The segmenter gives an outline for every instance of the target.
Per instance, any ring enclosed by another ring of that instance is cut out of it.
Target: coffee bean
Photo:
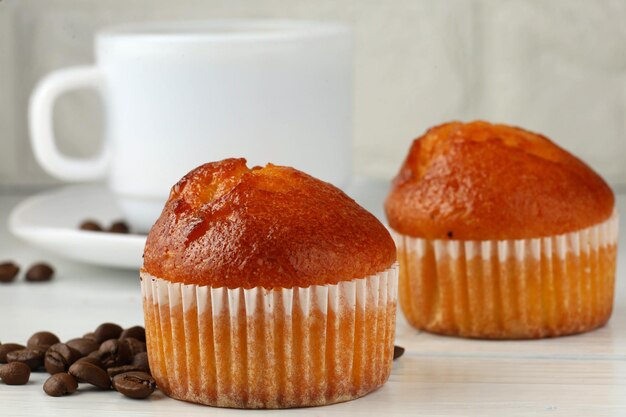
[[[30,367],[24,363],[18,362],[13,362],[8,364],[0,366],[0,378],[5,384],[10,385],[23,385],[27,383],[29,379],[31,371]]]
[[[31,370],[35,371],[39,368],[44,364],[44,360],[45,350],[40,349],[36,348],[27,348],[25,349],[12,351],[7,354],[7,360],[9,363],[16,362],[21,362],[29,366]]]
[[[8,283],[13,281],[19,272],[20,269],[19,266],[12,262],[4,262],[0,264],[0,283]]]
[[[58,343],[53,345],[46,351],[44,363],[46,371],[52,375],[59,373],[67,372],[69,366],[75,362],[80,356],[78,352],[66,344]]]
[[[102,363],[99,358],[92,356],[90,356],[94,353],[98,353],[96,350],[89,355],[85,357],[80,358],[74,363],[81,362],[87,362],[96,366],[100,368],[104,369]]]
[[[65,395],[73,394],[78,389],[78,383],[74,377],[67,373],[56,373],[47,379],[44,384],[43,387],[44,392],[49,396],[58,397]]]
[[[100,224],[93,220],[85,220],[79,225],[79,229],[82,230],[88,231],[99,232],[103,231],[102,226],[101,228]]]
[[[147,352],[143,352],[136,354],[133,358],[133,359],[130,365],[136,367],[143,371],[151,374],[150,366],[149,365],[148,356]]]
[[[123,330],[119,325],[112,323],[104,323],[98,326],[94,332],[97,343],[102,343],[110,339],[118,339],[121,334]]]
[[[119,337],[119,339],[134,338],[140,341],[145,343],[146,341],[145,329],[141,326],[134,326],[124,330]]]
[[[106,370],[108,375],[112,378],[120,374],[130,372],[146,372],[142,369],[136,366],[130,365],[124,365],[122,366],[109,368]]]
[[[59,338],[51,332],[41,331],[34,334],[28,339],[27,344],[27,348],[37,348],[47,350],[51,346],[55,344],[60,342]]]
[[[148,374],[144,372],[130,372],[124,373],[115,376],[112,381],[113,388],[127,397],[135,399],[142,399],[146,398],[152,394],[156,387],[156,381]]]
[[[89,333],[85,333],[82,338],[84,339],[91,340],[97,343],[97,339],[94,332],[87,332]]]
[[[78,352],[81,358],[82,357],[86,356],[92,352],[98,350],[99,344],[92,340],[84,338],[76,338],[70,340],[66,342],[67,345]]]
[[[113,233],[128,234],[130,231],[129,226],[123,221],[117,221],[113,223],[112,224],[108,230],[108,232]]]
[[[111,367],[115,367],[128,364],[132,361],[133,356],[129,347],[124,341],[120,341],[116,339],[109,339],[100,345],[99,352],[101,354],[100,359],[105,369]]]
[[[77,362],[70,366],[69,370],[69,374],[76,378],[79,381],[85,382],[95,386],[101,389],[109,389],[111,384],[110,378],[103,369],[86,361],[82,360]]]
[[[49,265],[45,263],[38,263],[31,266],[26,273],[25,278],[27,281],[34,282],[40,282],[49,281],[52,277],[54,273],[54,269]]]
[[[0,364],[3,363],[7,363],[7,355],[8,353],[13,351],[25,349],[26,347],[22,345],[13,343],[8,343],[6,344],[1,344],[0,347]]]
[[[91,358],[100,361],[101,361],[103,356],[104,356],[104,353],[102,353],[98,350],[92,352],[86,357]]]
[[[395,360],[402,356],[404,354],[405,350],[403,347],[395,345],[394,347],[393,360]]]
[[[147,351],[146,350],[146,344],[134,338],[130,337],[125,339],[120,339],[120,343],[125,344],[128,346],[131,354],[131,356],[133,356],[139,353]]]

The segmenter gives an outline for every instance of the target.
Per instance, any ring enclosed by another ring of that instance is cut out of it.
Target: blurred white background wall
[[[545,134],[587,161],[617,187],[626,185],[626,0],[399,0],[389,1],[367,0],[175,0],[0,0],[0,185],[21,187],[46,185],[56,183],[38,167],[32,155],[28,138],[26,112],[29,95],[38,79],[50,71],[67,66],[93,62],[92,39],[97,29],[112,24],[146,20],[257,17],[343,21],[354,28],[356,47],[355,64],[354,131],[355,173],[390,179],[398,169],[412,139],[432,125],[453,119],[467,120],[477,118],[519,125]],[[77,92],[63,97],[57,106],[55,128],[63,149],[71,155],[85,156],[95,152],[102,135],[101,109],[95,93]]]

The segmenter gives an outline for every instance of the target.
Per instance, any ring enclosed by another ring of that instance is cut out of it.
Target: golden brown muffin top
[[[432,128],[413,142],[408,155],[393,183],[385,204],[385,210],[390,226],[401,234],[430,239],[489,240],[522,239],[548,236],[579,230],[607,220],[611,216],[614,206],[614,194],[603,179],[584,163],[543,136],[520,128],[480,121],[470,123],[452,122]]]
[[[144,270],[153,276],[174,282],[232,288],[243,287],[286,288],[331,284],[372,275],[388,269],[396,259],[395,246],[388,231],[376,218],[337,188],[292,168],[269,164],[265,167],[247,168],[245,159],[228,159],[223,161],[205,164],[191,171],[172,188],[170,196],[160,217],[149,233],[144,254]]]

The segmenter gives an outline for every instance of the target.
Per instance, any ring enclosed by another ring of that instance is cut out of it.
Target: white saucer
[[[29,243],[69,259],[97,265],[133,269],[139,269],[142,264],[142,256],[146,237],[142,235],[94,232],[79,230],[78,225],[86,219],[93,219],[105,226],[124,217],[116,205],[113,195],[103,186],[82,185],[66,187],[49,191],[27,198],[14,208],[9,218],[9,229],[13,234]],[[357,177],[347,189],[349,195],[384,222],[382,207],[384,198],[388,188],[388,183],[383,181],[367,179]]]
[[[93,219],[105,226],[116,220],[124,219],[111,194],[104,186],[82,185],[80,186],[70,186],[46,192],[27,198],[16,206],[9,217],[9,230],[18,237],[34,245],[66,258],[97,265],[134,269],[141,267],[144,246],[146,237],[142,235],[108,233],[84,231],[77,228],[83,220]]]

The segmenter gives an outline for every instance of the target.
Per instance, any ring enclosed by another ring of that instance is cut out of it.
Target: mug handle
[[[93,88],[103,95],[104,78],[102,73],[98,68],[91,66],[77,66],[53,72],[44,77],[35,88],[31,96],[29,104],[29,125],[31,142],[35,157],[44,170],[53,176],[66,181],[89,181],[103,178],[107,171],[111,157],[110,145],[106,142],[102,145],[99,154],[94,157],[83,159],[67,157],[60,152],[57,146],[53,131],[53,107],[56,100],[60,95],[69,90],[84,88]]]

